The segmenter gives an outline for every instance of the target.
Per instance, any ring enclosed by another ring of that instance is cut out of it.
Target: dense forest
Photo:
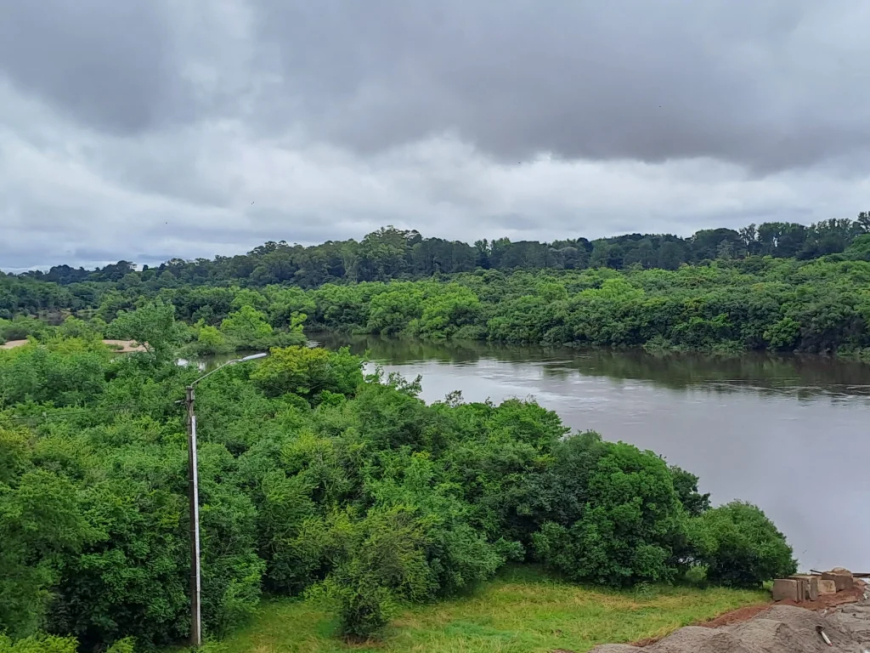
[[[336,611],[339,633],[352,639],[376,636],[400,604],[428,601],[465,591],[509,564],[538,564],[570,580],[616,586],[705,578],[708,583],[747,587],[796,569],[790,546],[758,508],[739,502],[713,508],[689,472],[670,466],[654,453],[585,433],[569,434],[557,416],[532,402],[466,403],[458,393],[429,406],[418,398],[419,382],[363,372],[362,361],[348,353],[295,345],[273,349],[267,359],[224,368],[201,384],[197,390],[203,567],[203,615],[208,638],[218,637],[249,617],[262,595],[305,596]],[[0,652],[144,651],[182,641],[188,634],[189,525],[184,389],[202,371],[175,362],[191,328],[175,321],[173,305],[157,301],[115,315],[105,326],[148,344],[147,352],[117,355],[103,345],[96,325],[76,318],[46,329],[24,346],[0,352]],[[252,325],[270,337],[251,304],[269,295],[235,292],[217,334]],[[273,317],[291,308],[275,297],[263,314]],[[177,305],[184,318],[200,320],[191,305]],[[281,332],[284,339],[298,337],[298,326]],[[297,288],[291,296],[314,301]]]
[[[383,229],[361,240],[304,247],[269,243],[244,256],[187,262],[174,260],[158,267],[136,270],[125,261],[92,271],[63,268],[0,277],[0,339],[41,338],[71,315],[79,319],[64,329],[75,331],[82,323],[110,338],[128,338],[130,313],[152,301],[173,306],[187,355],[301,343],[303,327],[437,339],[477,340],[589,347],[644,347],[655,350],[786,351],[838,354],[865,359],[870,355],[870,216],[863,212],[857,220],[832,220],[810,226],[770,223],[737,231],[719,229],[699,232],[690,238],[631,235],[588,243],[582,239],[545,244],[499,240],[469,245],[419,237],[417,233]]]
[[[473,244],[436,238],[423,238],[418,232],[384,228],[368,235],[360,242],[349,240],[306,247],[270,241],[244,255],[189,261],[176,259],[136,272],[134,264],[125,260],[93,270],[59,265],[47,271],[26,272],[19,277],[56,283],[62,286],[91,282],[142,284],[152,290],[179,285],[233,285],[259,287],[275,284],[290,284],[304,288],[315,288],[324,284],[419,279],[441,274],[453,274],[483,269],[507,272],[515,270],[578,270],[603,267],[620,270],[635,267],[675,270],[684,264],[704,264],[714,260],[736,260],[754,257],[795,258],[801,261],[842,254],[847,258],[870,260],[870,212],[861,212],[856,219],[830,219],[807,226],[797,223],[776,222],[750,225],[739,230],[724,228],[702,230],[687,238],[670,235],[631,234],[591,241],[581,237],[550,242],[522,241],[512,242],[506,238],[478,241]],[[74,287],[70,296],[87,302],[88,297],[83,288]],[[6,308],[6,299],[0,294],[0,309]]]

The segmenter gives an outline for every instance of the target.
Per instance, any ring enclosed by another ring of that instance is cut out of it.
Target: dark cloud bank
[[[141,0],[49,0],[5,3],[0,30],[0,267],[6,269],[64,263],[93,263],[91,255],[149,259],[166,254],[190,257],[242,251],[268,238],[306,242],[359,236],[387,222],[450,238],[596,236],[634,230],[687,233],[706,226],[733,226],[766,219],[810,220],[851,215],[864,208],[870,170],[867,61],[870,5],[860,0],[752,2],[626,1],[608,2],[409,0],[330,1],[222,0],[206,3]]]

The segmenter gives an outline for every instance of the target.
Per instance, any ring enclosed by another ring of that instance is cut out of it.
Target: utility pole
[[[194,409],[195,395],[195,385],[224,367],[265,357],[268,353],[258,353],[232,360],[226,362],[192,382],[186,389],[187,426],[188,434],[188,467],[190,519],[191,575],[190,581],[191,589],[191,646],[198,649],[202,643],[201,596],[201,567],[198,472],[196,417]]]
[[[196,429],[196,417],[194,411],[195,390],[193,384],[186,388],[187,421],[188,431],[188,462],[190,518],[191,574],[190,582],[191,590],[191,646],[198,648],[202,645],[200,544],[198,473]]]

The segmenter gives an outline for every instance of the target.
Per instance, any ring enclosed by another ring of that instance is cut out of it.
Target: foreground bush
[[[793,553],[784,536],[758,507],[747,503],[734,502],[709,510],[690,524],[693,546],[698,560],[707,566],[707,580],[727,586],[760,587],[763,581],[778,577],[785,577],[795,573],[797,568]]]
[[[425,552],[426,536],[423,524],[407,509],[397,507],[384,510],[373,509],[363,520],[354,520],[345,514],[330,519],[329,547],[332,570],[323,583],[311,593],[315,596],[321,596],[333,604],[339,616],[341,633],[351,639],[364,640],[376,634],[384,627],[400,601],[421,601],[429,597],[434,590]]]
[[[14,641],[6,635],[0,634],[0,653],[77,653],[78,643],[75,638],[67,637],[60,637],[39,633]],[[114,643],[106,649],[106,653],[135,653],[135,640],[131,638],[125,638]]]
[[[77,641],[73,638],[66,638],[51,636],[47,636],[42,634],[34,635],[14,641],[5,635],[0,634],[0,653],[76,653],[77,649]]]
[[[560,522],[547,521],[533,537],[536,554],[549,566],[571,579],[614,585],[626,585],[641,581],[670,581],[677,571],[671,563],[672,544],[682,537],[685,527],[683,510],[674,488],[671,473],[663,460],[651,452],[643,452],[628,444],[605,443],[588,433],[583,439],[572,438],[557,447],[557,458],[585,459],[586,465],[582,472],[575,464],[567,467],[587,476],[573,481],[582,486],[582,494],[573,514],[565,515]]]

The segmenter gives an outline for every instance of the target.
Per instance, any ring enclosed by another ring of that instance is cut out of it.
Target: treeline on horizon
[[[244,257],[177,263],[136,271],[124,261],[88,274],[89,280],[66,283],[46,281],[53,272],[0,276],[0,340],[43,339],[66,318],[75,317],[109,338],[127,338],[132,313],[147,304],[172,305],[188,354],[207,354],[254,347],[283,346],[302,341],[302,328],[404,336],[433,340],[451,339],[512,343],[667,350],[768,351],[827,353],[870,359],[870,237],[867,213],[855,220],[831,221],[801,229],[800,247],[786,235],[792,228],[777,231],[774,254],[749,252],[768,247],[767,225],[738,232],[723,230],[700,232],[687,241],[660,241],[659,254],[669,243],[693,249],[696,262],[669,269],[626,262],[654,237],[639,237],[639,246],[629,251],[615,239],[569,249],[590,254],[581,267],[564,268],[566,246],[500,242],[480,244],[488,268],[468,258],[465,271],[432,274],[435,258],[422,256],[430,246],[453,244],[393,229],[382,229],[358,243],[351,241],[304,248],[271,243]],[[536,251],[533,246],[551,252],[562,251],[560,267],[492,268],[493,260],[504,266],[510,252]],[[781,254],[807,251],[808,244],[819,242],[839,252],[805,260]],[[601,265],[602,252],[620,248],[620,264]],[[240,273],[226,278],[216,272],[240,260],[246,262]],[[742,250],[737,245],[741,233],[755,235]],[[356,269],[354,283],[338,274],[348,269]],[[75,332],[81,324],[70,323],[65,332]],[[333,261],[324,252],[337,251]]]
[[[311,289],[327,283],[379,281],[425,278],[440,274],[452,274],[484,269],[507,271],[522,269],[578,270],[602,267],[620,270],[635,267],[675,270],[684,264],[702,264],[716,260],[730,260],[761,256],[809,260],[852,251],[870,261],[870,212],[861,212],[856,219],[828,219],[808,226],[791,222],[771,222],[735,229],[723,228],[701,230],[689,237],[635,233],[590,241],[582,237],[547,242],[511,241],[507,238],[477,240],[474,244],[422,236],[417,232],[386,227],[367,235],[362,240],[330,241],[315,246],[290,245],[284,241],[264,243],[246,254],[193,260],[173,259],[154,267],[144,266],[137,272],[135,264],[124,260],[92,270],[61,265],[51,267],[48,272],[33,270],[17,276],[66,285],[85,282],[119,282],[132,273],[155,286],[170,286],[177,282],[199,285],[235,283],[252,287],[288,283]]]

